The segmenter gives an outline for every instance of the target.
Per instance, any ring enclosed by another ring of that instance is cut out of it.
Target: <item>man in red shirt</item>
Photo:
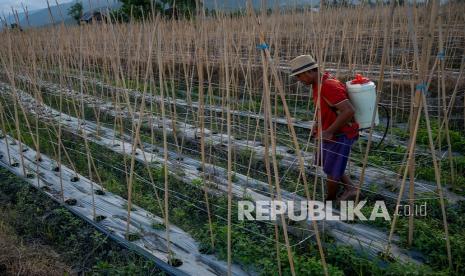
[[[359,127],[354,118],[355,111],[349,100],[346,86],[341,82],[326,72],[321,76],[318,72],[318,65],[311,55],[301,55],[290,61],[292,71],[290,76],[296,76],[299,81],[307,85],[312,85],[313,91],[313,98],[315,109],[320,105],[320,111],[317,116],[321,122],[322,134],[317,133],[319,123],[315,122],[312,133],[323,139],[322,146],[322,157],[317,160],[317,164],[322,165],[324,171],[327,176],[327,195],[326,200],[332,200],[336,199],[340,184],[345,185],[345,190],[339,199],[342,200],[347,200],[356,196],[356,189],[350,178],[345,172],[352,144],[357,140]],[[321,100],[319,103],[319,95],[321,95]]]

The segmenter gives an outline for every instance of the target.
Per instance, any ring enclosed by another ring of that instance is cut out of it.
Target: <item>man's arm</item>
[[[334,133],[351,120],[355,113],[355,110],[349,100],[344,100],[335,105],[335,106],[339,112],[339,113],[336,119],[331,126],[326,129],[326,130],[322,132],[323,139],[327,140],[332,139]]]

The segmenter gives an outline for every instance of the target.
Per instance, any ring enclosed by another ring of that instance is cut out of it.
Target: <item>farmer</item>
[[[312,85],[313,91],[313,101],[316,109],[318,102],[319,86],[321,86],[321,92],[322,99],[320,104],[322,132],[321,134],[323,141],[322,143],[323,151],[322,159],[318,160],[317,164],[323,165],[323,169],[327,177],[327,195],[326,200],[335,200],[341,183],[345,186],[343,194],[337,199],[342,200],[354,199],[357,190],[345,171],[352,145],[358,137],[358,125],[354,119],[354,108],[349,100],[347,91],[344,84],[326,72],[321,76],[318,72],[318,65],[311,55],[301,55],[290,61],[291,69],[291,76],[295,76],[301,82],[307,85]],[[319,124],[315,122],[311,134],[321,136],[317,132]]]

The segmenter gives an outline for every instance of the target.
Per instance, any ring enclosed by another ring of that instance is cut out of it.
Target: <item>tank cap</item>
[[[364,77],[360,74],[356,74],[355,77],[355,79],[351,81],[351,84],[364,84],[370,82],[370,80],[368,78]]]

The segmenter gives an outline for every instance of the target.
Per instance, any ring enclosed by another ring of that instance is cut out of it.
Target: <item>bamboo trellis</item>
[[[217,220],[226,221],[226,266],[223,271],[229,274],[240,273],[234,266],[234,229],[240,227],[233,219],[235,203],[242,198],[279,200],[297,198],[310,200],[324,197],[323,174],[313,165],[314,155],[320,154],[318,145],[310,141],[309,132],[319,114],[311,108],[311,96],[288,75],[287,61],[300,54],[311,52],[317,57],[321,69],[335,72],[339,78],[346,80],[358,71],[377,81],[379,94],[376,102],[388,105],[393,121],[388,143],[403,146],[403,161],[396,161],[398,172],[381,168],[368,160],[371,155],[383,151],[371,148],[380,130],[372,127],[365,138],[367,142],[360,155],[351,157],[351,171],[357,171],[360,178],[357,203],[361,195],[378,194],[365,187],[375,184],[377,177],[398,178],[393,184],[397,190],[391,193],[382,188],[385,199],[397,205],[406,200],[412,206],[427,183],[415,178],[416,152],[433,165],[437,190],[431,189],[441,204],[449,267],[454,266],[444,201],[463,198],[447,189],[455,186],[460,173],[455,170],[451,131],[460,131],[465,115],[465,101],[460,101],[465,88],[462,76],[464,68],[465,24],[463,4],[451,3],[440,6],[437,1],[420,7],[397,6],[393,0],[390,6],[339,8],[326,7],[318,13],[311,10],[262,12],[258,17],[250,10],[243,17],[232,17],[222,13],[209,18],[200,9],[193,20],[167,20],[155,16],[142,21],[123,24],[106,23],[74,27],[59,25],[45,29],[29,29],[22,32],[3,30],[0,45],[0,81],[6,85],[1,97],[0,111],[1,133],[17,139],[19,156],[13,156],[7,142],[5,165],[10,166],[18,159],[24,177],[29,176],[22,148],[24,143],[35,150],[37,160],[46,155],[57,161],[60,201],[65,201],[67,182],[61,169],[65,164],[76,175],[86,176],[91,181],[92,219],[97,220],[99,210],[94,185],[104,185],[92,145],[110,148],[121,156],[121,165],[126,186],[125,235],[129,240],[134,221],[132,216],[140,170],[146,173],[145,181],[154,187],[156,197],[153,201],[164,220],[167,262],[174,265],[177,257],[173,256],[170,201],[178,193],[170,188],[170,177],[174,176],[203,193],[202,211],[206,213],[210,246],[213,251],[219,243],[215,227]],[[279,274],[287,261],[291,275],[296,275],[293,227],[283,215],[271,224]],[[327,231],[321,224],[313,221],[301,228],[308,236],[296,238],[301,242],[313,236],[324,273],[329,274],[320,230]],[[77,166],[65,144],[70,133],[82,138],[87,166],[85,172]],[[450,183],[445,183],[442,174],[440,151],[445,147],[451,176]],[[423,109],[428,142],[423,148],[416,144]],[[395,246],[392,242],[398,218],[395,214],[384,251],[388,253]],[[158,188],[153,171],[155,158],[161,165],[164,185]],[[410,140],[394,135],[403,124],[409,124]],[[40,141],[49,136],[52,150],[45,155]],[[414,240],[413,216],[409,216],[408,244]],[[213,206],[211,199],[226,196],[227,206]],[[437,120],[439,135],[435,138],[432,134],[432,120]],[[65,118],[78,124],[75,131],[65,123]],[[410,99],[412,83],[420,84]],[[286,251],[287,260],[281,259],[281,250]],[[43,122],[50,127],[46,130],[40,129]],[[226,209],[225,218],[216,214]],[[46,115],[51,108],[56,117]],[[202,185],[192,185],[199,178]],[[410,185],[405,197],[407,179]],[[35,171],[41,170],[37,161]],[[315,177],[309,182],[309,173]]]

